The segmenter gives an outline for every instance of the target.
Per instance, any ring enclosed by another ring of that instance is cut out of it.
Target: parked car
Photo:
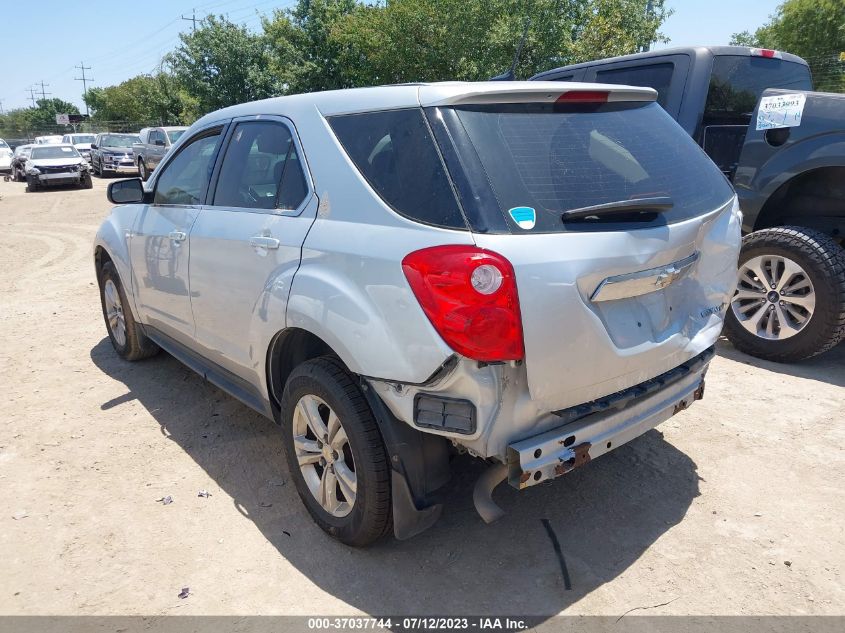
[[[305,94],[237,105],[204,116],[186,132],[144,186],[139,178],[111,182],[107,194],[116,206],[98,231],[93,252],[108,335],[119,357],[139,361],[164,349],[237,398],[280,424],[291,477],[309,513],[324,530],[345,543],[364,546],[392,528],[398,539],[412,536],[434,523],[442,511],[433,494],[449,480],[450,450],[461,450],[490,462],[474,493],[476,507],[487,522],[500,516],[490,493],[504,479],[520,490],[558,477],[625,443],[702,398],[706,372],[736,278],[741,220],[734,192],[725,177],[656,103],[653,89],[580,84],[488,82],[407,85]]]
[[[91,156],[92,144],[95,139],[95,135],[88,133],[80,133],[76,134],[67,134],[62,139],[62,143],[72,144],[86,160],[90,162]]]
[[[133,145],[141,140],[137,134],[101,133],[95,138],[92,149],[90,162],[94,173],[101,176],[105,176],[109,173],[130,172],[137,173],[138,167],[134,158]]]
[[[26,181],[26,173],[25,164],[29,157],[33,144],[28,144],[24,145],[18,145],[14,151],[11,162],[11,176],[13,181],[20,182]]]
[[[0,172],[5,172],[10,173],[13,154],[12,150],[6,142],[2,139],[0,139]]]
[[[140,131],[140,141],[133,144],[133,150],[139,173],[142,180],[146,181],[162,159],[187,128],[183,126],[146,127]]]
[[[46,186],[77,184],[84,188],[92,188],[92,181],[88,164],[74,146],[69,144],[33,145],[24,166],[27,180],[27,192],[33,192]]]
[[[37,136],[34,140],[34,144],[40,145],[45,144],[61,144],[63,141],[63,136],[59,135],[48,135],[44,136]]]
[[[541,73],[533,78],[542,81],[595,81],[654,87],[658,92],[658,101],[734,183],[744,217],[744,246],[740,261],[740,274],[726,322],[726,333],[737,349],[764,359],[787,362],[801,360],[831,349],[845,339],[845,168],[845,147],[842,143],[845,95],[812,92],[812,80],[808,64],[798,56],[767,49],[722,46],[669,49],[589,62]]]

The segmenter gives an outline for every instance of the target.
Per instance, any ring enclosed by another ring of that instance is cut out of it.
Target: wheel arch
[[[828,165],[807,170],[793,176],[777,187],[763,205],[754,223],[753,230],[757,231],[763,229],[792,225],[803,226],[821,231],[838,240],[842,245],[845,238],[845,165]]]
[[[339,355],[321,338],[309,331],[301,328],[291,327],[278,332],[272,339],[268,348],[266,361],[268,394],[271,403],[277,412],[285,385],[292,371],[303,362],[322,356],[330,356],[340,359]]]

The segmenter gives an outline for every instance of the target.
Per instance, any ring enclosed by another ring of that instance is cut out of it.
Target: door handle
[[[250,244],[255,247],[259,247],[264,248],[270,250],[274,250],[279,248],[280,244],[280,240],[278,239],[266,236],[254,236],[250,238]]]
[[[180,243],[186,239],[187,237],[186,233],[181,231],[171,231],[169,234],[169,239],[174,242]]]

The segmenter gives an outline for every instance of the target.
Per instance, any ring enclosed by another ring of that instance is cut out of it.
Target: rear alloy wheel
[[[365,546],[384,536],[392,527],[391,514],[390,469],[384,445],[376,421],[356,381],[340,361],[331,357],[322,357],[304,362],[293,370],[286,384],[280,408],[283,445],[289,469],[301,499],[314,520],[323,530],[343,543],[354,546]]]
[[[726,334],[739,350],[764,359],[783,362],[802,360],[831,349],[845,337],[845,252],[832,238],[818,231],[795,227],[760,230],[746,237],[740,257],[738,282],[726,320]]]

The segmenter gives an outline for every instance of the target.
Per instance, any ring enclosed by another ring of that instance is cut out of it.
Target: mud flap
[[[435,493],[449,481],[451,475],[449,463],[449,443],[445,438],[421,432],[395,418],[372,388],[362,379],[361,388],[376,419],[384,441],[391,467],[391,488],[394,536],[399,540],[409,539],[431,527],[439,518],[442,512],[442,504],[436,501]]]

